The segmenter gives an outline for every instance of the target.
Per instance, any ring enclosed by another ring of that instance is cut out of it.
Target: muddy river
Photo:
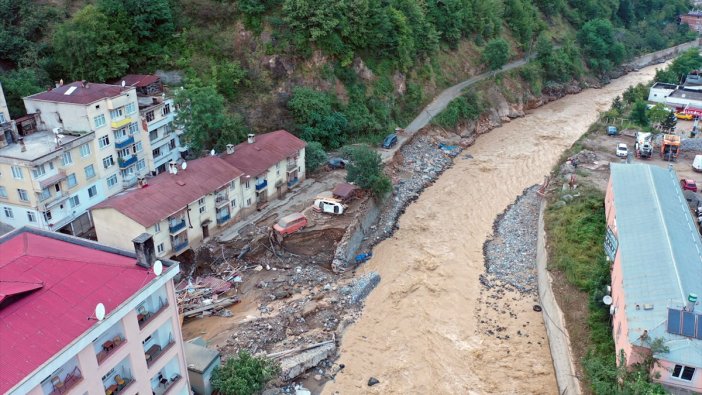
[[[478,276],[484,272],[483,243],[491,234],[494,220],[526,187],[542,182],[564,150],[571,146],[597,118],[598,111],[606,110],[614,97],[621,94],[628,86],[653,79],[656,66],[626,75],[601,89],[591,89],[553,102],[480,137],[474,145],[466,150],[473,158],[467,160],[462,153],[450,168],[410,206],[400,220],[400,228],[393,237],[376,246],[373,257],[359,272],[378,271],[383,280],[368,298],[361,318],[346,331],[342,340],[340,358],[337,362],[346,365],[334,381],[326,384],[323,393],[357,394],[361,393],[396,394],[542,394],[558,392],[541,314],[533,311],[534,298],[514,293],[501,298],[517,315],[504,320],[505,333],[513,333],[519,328],[530,335],[499,339],[480,332],[477,327],[486,310],[479,310],[481,287]],[[368,388],[367,383],[371,375],[381,383]]]

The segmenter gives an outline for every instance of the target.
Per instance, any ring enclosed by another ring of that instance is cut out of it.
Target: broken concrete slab
[[[281,367],[281,378],[284,380],[292,380],[309,369],[316,366],[323,360],[328,358],[334,354],[336,350],[336,345],[333,343],[329,343],[313,349],[305,351],[297,355],[281,359],[280,365]]]

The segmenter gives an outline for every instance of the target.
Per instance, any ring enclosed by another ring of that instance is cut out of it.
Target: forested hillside
[[[404,126],[436,92],[452,83],[536,51],[538,58],[520,72],[534,94],[539,95],[541,90],[581,78],[604,77],[620,63],[640,53],[687,41],[697,36],[675,20],[690,7],[686,0],[94,0],[0,0],[0,76],[13,116],[23,115],[22,96],[44,90],[58,80],[111,81],[127,73],[150,73],[161,69],[184,87],[176,97],[181,104],[193,104],[179,119],[190,128],[186,135],[195,149],[217,148],[240,139],[249,130],[260,132],[286,127],[309,141],[318,141],[328,148],[337,148],[350,141],[373,141],[396,126]],[[480,97],[474,95],[462,102],[480,109]]]

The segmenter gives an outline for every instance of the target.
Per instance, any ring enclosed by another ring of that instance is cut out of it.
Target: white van
[[[341,215],[347,207],[336,199],[326,198],[317,198],[314,202],[313,209],[318,212],[328,213],[332,214]]]
[[[692,166],[693,170],[697,172],[702,172],[702,155],[696,155],[693,161]]]

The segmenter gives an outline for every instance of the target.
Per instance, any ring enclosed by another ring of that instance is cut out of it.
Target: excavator
[[[664,134],[663,139],[661,144],[661,148],[660,152],[661,158],[667,161],[675,161],[680,151],[681,140],[679,136],[671,134]]]

